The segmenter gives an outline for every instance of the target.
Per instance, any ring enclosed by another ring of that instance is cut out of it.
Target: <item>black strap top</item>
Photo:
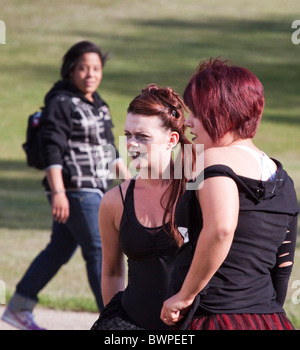
[[[141,327],[151,330],[168,328],[160,319],[160,313],[163,302],[169,297],[170,280],[174,264],[175,255],[178,248],[173,238],[166,233],[162,226],[151,228],[141,225],[136,216],[134,204],[134,194],[135,180],[131,179],[124,199],[120,188],[121,193],[124,206],[120,227],[120,241],[121,247],[128,259],[128,284],[122,296],[122,305],[129,318]]]

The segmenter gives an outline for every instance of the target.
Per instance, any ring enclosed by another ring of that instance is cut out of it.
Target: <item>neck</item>
[[[141,168],[139,173],[138,176],[139,178],[145,180],[149,183],[153,182],[153,184],[161,183],[165,184],[167,181],[168,183],[174,179],[174,165],[172,160],[168,162],[164,162],[160,159],[160,166],[156,167],[157,166],[150,166],[143,168]]]
[[[140,177],[139,174],[136,180],[139,183],[143,186],[148,188],[152,187],[153,188],[161,188],[165,187],[169,185],[171,181],[171,179],[161,179],[146,178]]]
[[[240,145],[241,145],[249,147],[253,147],[253,143],[251,139],[242,139],[234,141],[227,146]]]
[[[92,102],[94,102],[93,94],[91,93],[87,94],[85,94],[84,97],[88,100]]]
[[[253,145],[252,139],[249,138],[245,139],[239,138],[241,137],[237,135],[232,133],[228,133],[217,143],[216,147],[224,147],[233,145],[238,144],[242,145],[249,146]]]

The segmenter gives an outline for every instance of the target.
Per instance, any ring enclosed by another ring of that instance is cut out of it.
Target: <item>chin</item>
[[[97,89],[91,88],[89,89],[85,89],[85,94],[93,94],[96,90]]]

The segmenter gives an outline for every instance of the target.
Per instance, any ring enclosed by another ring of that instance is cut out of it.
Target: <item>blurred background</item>
[[[265,112],[254,142],[270,156],[279,159],[293,178],[298,196],[300,191],[300,46],[292,43],[293,21],[300,20],[300,2],[296,0],[229,0],[225,2],[221,0],[84,0],[1,0],[0,19],[6,26],[6,44],[0,44],[0,280],[5,281],[7,301],[30,262],[49,240],[51,222],[50,209],[41,187],[42,172],[27,167],[24,153],[21,146],[24,141],[28,115],[42,107],[44,95],[58,78],[62,55],[71,45],[82,40],[93,41],[109,54],[99,92],[109,105],[111,110],[116,138],[123,134],[127,106],[146,84],[153,83],[173,87],[181,96],[189,79],[201,60],[213,57],[228,59],[237,65],[244,66],[255,73],[264,85],[266,102]],[[84,263],[78,250],[70,263],[63,267],[51,282],[40,294],[41,304],[51,308],[98,311],[87,283]],[[300,275],[300,244],[298,241],[295,264],[285,308],[295,325],[300,329],[300,301],[299,297]]]

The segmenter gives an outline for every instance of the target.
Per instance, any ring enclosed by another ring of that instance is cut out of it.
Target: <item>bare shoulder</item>
[[[114,187],[105,193],[100,204],[100,207],[99,212],[101,216],[101,218],[107,218],[105,219],[110,220],[112,219],[116,224],[120,221],[123,211],[124,208],[121,194],[120,190],[120,186],[123,196],[124,199],[126,194],[126,193],[130,180],[127,180],[124,182],[119,186],[119,185]]]
[[[221,198],[224,203],[228,203],[228,198],[231,197],[233,198],[233,193],[237,193],[237,187],[235,182],[232,178],[225,176],[219,176],[206,179],[206,185],[199,188],[198,194],[198,198],[201,198],[201,192],[204,193],[205,202],[209,197],[210,199],[214,198],[221,203]],[[204,169],[216,165],[224,165],[234,170],[234,156],[231,149],[228,147],[216,147],[205,150],[204,155]],[[224,191],[229,191],[231,194],[231,196],[220,196],[220,193],[227,193]]]
[[[130,180],[127,180],[121,184],[119,188],[119,186],[115,186],[105,193],[102,199],[101,204],[102,207],[110,208],[113,206],[123,205],[122,203],[122,199],[120,191],[120,188],[121,186],[122,193],[124,198],[125,198],[125,194],[127,190]]]
[[[116,186],[106,192],[101,201],[99,211],[99,222],[106,227],[115,227],[118,231],[120,224],[124,208],[122,197],[120,191],[120,186],[122,191],[124,199],[125,197],[126,191],[128,187],[130,180],[127,180],[119,186]]]
[[[232,156],[230,151],[228,151],[227,147],[213,147],[215,148],[210,148],[204,151],[204,168],[206,168],[213,165],[220,164],[224,165],[231,166],[232,162],[231,159]]]

